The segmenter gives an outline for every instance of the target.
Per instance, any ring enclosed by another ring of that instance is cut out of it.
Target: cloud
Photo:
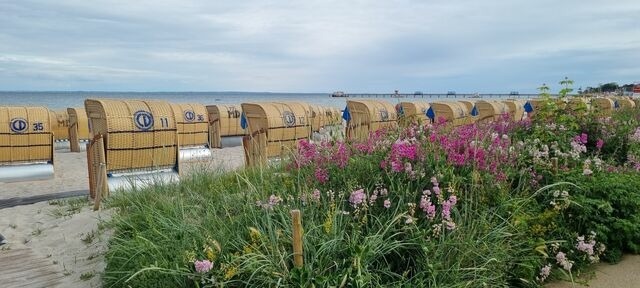
[[[98,1],[0,1],[0,86],[6,89],[139,90],[199,90],[280,91],[323,92],[337,90],[370,92],[407,91],[417,90],[439,92],[450,90],[474,92],[532,91],[543,82],[554,83],[567,76],[586,86],[610,80],[624,82],[635,81],[640,48],[640,2],[629,0],[616,1],[615,5],[593,0],[575,1],[432,1],[400,0],[376,2],[366,1],[177,1]]]

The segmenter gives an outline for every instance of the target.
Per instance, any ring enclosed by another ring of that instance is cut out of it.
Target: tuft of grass
[[[91,279],[95,276],[95,272],[93,271],[89,272],[82,273],[80,276],[80,279],[84,281],[87,281]]]
[[[38,228],[36,228],[33,232],[32,230],[31,235],[35,237],[41,235],[43,231],[39,226]]]
[[[69,217],[73,215],[81,212],[82,208],[87,206],[89,203],[86,197],[77,197],[64,200],[53,200],[49,201],[50,206],[51,205],[61,206],[55,209],[50,212],[50,215],[57,218]]]
[[[86,245],[91,244],[94,240],[96,236],[96,234],[95,230],[92,230],[92,231],[85,234],[84,235],[81,239]]]

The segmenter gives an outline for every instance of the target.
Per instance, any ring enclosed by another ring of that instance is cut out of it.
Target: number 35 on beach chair
[[[44,107],[7,107],[0,106],[0,182],[10,182],[51,179],[54,175],[53,137],[50,111]]]

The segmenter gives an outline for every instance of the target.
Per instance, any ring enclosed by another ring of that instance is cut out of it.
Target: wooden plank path
[[[27,205],[45,201],[74,197],[90,195],[88,190],[74,190],[76,191],[71,191],[55,193],[46,194],[27,197],[16,197],[4,199],[0,199],[0,209],[8,208],[21,205]],[[0,281],[0,288],[1,286],[2,283]]]
[[[0,287],[7,288],[30,287],[34,288],[43,287],[59,287],[61,279],[66,276],[53,264],[51,259],[35,255],[29,248],[19,248],[21,249],[4,250],[0,250]]]

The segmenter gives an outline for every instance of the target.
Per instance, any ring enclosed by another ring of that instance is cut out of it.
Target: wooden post
[[[102,178],[101,187],[102,196],[104,197],[109,195],[107,179],[106,178],[106,153],[104,139],[104,135],[101,135],[98,142],[99,156],[99,170]]]
[[[101,199],[102,201],[103,185],[103,165],[104,164],[100,163],[98,169],[97,178],[96,193],[94,201],[94,211],[98,211],[100,209]]]
[[[303,265],[303,252],[302,235],[303,235],[301,219],[301,214],[300,210],[296,209],[291,211],[292,218],[293,224],[293,248],[294,266],[297,268],[301,268]]]
[[[94,178],[93,180],[94,173],[93,169],[94,169],[91,141],[88,143],[86,143],[86,154],[87,158],[88,176],[90,196],[91,198],[95,198],[95,194],[94,196],[95,191],[94,182]]]
[[[100,205],[102,198],[108,196],[108,185],[106,177],[106,163],[104,145],[104,138],[100,135],[93,144],[97,145],[97,149],[99,157],[97,165],[96,184],[94,206],[94,211],[100,210]],[[94,165],[97,163],[93,163]]]
[[[243,136],[242,139],[242,144],[244,152],[245,160],[245,166],[247,167],[251,167],[252,165],[251,161],[250,148],[250,136]]]

